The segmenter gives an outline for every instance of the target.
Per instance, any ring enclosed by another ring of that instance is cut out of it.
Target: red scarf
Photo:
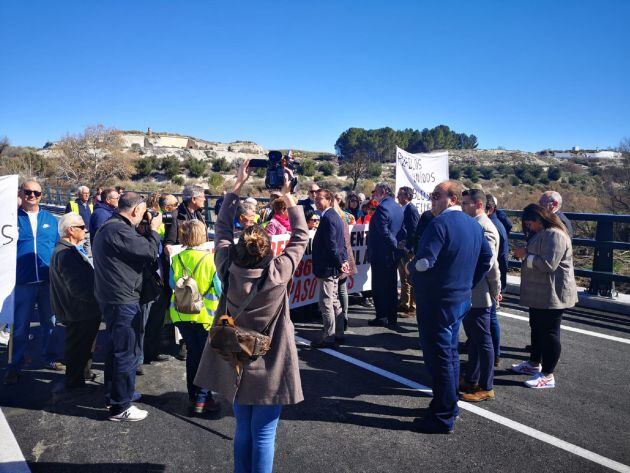
[[[274,218],[276,220],[290,232],[291,230],[291,226],[289,221],[288,216],[286,217],[280,214],[276,214],[275,213]]]

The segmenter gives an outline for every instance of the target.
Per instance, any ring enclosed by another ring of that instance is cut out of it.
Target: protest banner
[[[295,308],[315,303],[319,301],[319,290],[317,279],[312,271],[312,245],[315,232],[311,230],[309,241],[303,257],[296,268],[290,289],[289,298],[290,307]],[[367,241],[369,229],[367,225],[352,225],[350,229],[350,240],[357,267],[357,274],[349,277],[348,282],[348,292],[353,293],[371,290],[371,275],[370,266],[367,260]],[[270,237],[272,250],[276,256],[281,254],[290,239],[290,234],[276,235]],[[183,249],[180,244],[171,250],[171,258]],[[210,251],[214,251],[214,242],[208,242],[202,247]]]
[[[449,179],[448,162],[448,152],[444,151],[428,153],[411,154],[397,147],[396,150],[396,190],[404,186],[411,187],[416,192],[412,202],[418,209],[421,213],[431,208],[430,194],[439,183]]]
[[[0,277],[0,324],[4,323],[13,324],[13,319],[14,301],[13,297],[15,284],[16,272],[17,250],[18,231],[17,226],[17,200],[18,178],[17,174],[16,175],[0,176],[0,200],[4,203],[0,208],[0,268],[2,268],[2,277]]]

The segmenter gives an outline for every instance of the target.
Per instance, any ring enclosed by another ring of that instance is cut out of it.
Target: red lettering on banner
[[[287,240],[277,241],[277,246],[275,250],[275,254],[276,256],[280,254],[284,249],[288,241]]]
[[[291,303],[299,302],[300,298],[300,293],[302,284],[300,280],[294,280],[294,283],[292,289],[293,296],[291,299]]]
[[[318,285],[318,280],[315,278],[313,278],[311,279],[312,283],[309,294],[309,298],[311,298],[311,299],[315,297],[315,291]]]
[[[304,264],[304,260],[300,260],[300,261],[296,270],[294,273],[294,277],[300,277],[302,274],[302,272]]]
[[[304,273],[303,271],[304,276],[310,276],[312,272],[312,258],[309,258],[304,261]]]

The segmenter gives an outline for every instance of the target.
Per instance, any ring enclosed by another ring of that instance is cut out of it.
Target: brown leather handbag
[[[268,268],[266,268],[258,284],[254,285],[249,295],[233,316],[227,315],[227,287],[222,294],[225,315],[220,316],[211,329],[209,340],[212,348],[227,361],[234,361],[237,365],[254,361],[259,357],[264,355],[269,351],[271,344],[271,338],[268,332],[284,306],[286,297],[282,297],[282,300],[274,316],[267,325],[262,332],[238,326],[236,322],[253,299],[266,279]]]

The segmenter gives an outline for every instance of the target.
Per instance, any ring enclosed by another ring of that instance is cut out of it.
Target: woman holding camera
[[[511,369],[517,373],[533,375],[530,380],[525,381],[526,387],[538,389],[555,388],[554,370],[561,354],[560,329],[563,310],[574,306],[578,299],[572,257],[572,245],[566,229],[558,217],[537,204],[530,204],[522,212],[523,229],[527,236],[527,247],[514,249],[514,256],[522,261],[520,295],[520,304],[529,307],[531,334],[531,354],[529,360],[513,365]]]
[[[281,198],[286,203],[291,229],[290,241],[279,256],[274,255],[268,234],[258,224],[246,229],[242,232],[238,242],[234,243],[234,216],[240,201],[239,192],[251,172],[246,159],[239,169],[233,192],[226,195],[215,228],[215,259],[221,280],[228,283],[225,298],[228,314],[240,314],[235,322],[236,326],[261,332],[267,327],[271,342],[269,352],[254,361],[237,365],[224,359],[207,343],[195,383],[221,393],[232,403],[236,424],[234,439],[234,454],[235,472],[271,472],[273,465],[275,433],[283,405],[300,403],[303,399],[293,325],[290,319],[287,288],[307,246],[309,235],[303,211],[291,194],[288,179],[281,191]],[[247,297],[255,290],[254,298]],[[251,298],[243,308],[239,306]]]

